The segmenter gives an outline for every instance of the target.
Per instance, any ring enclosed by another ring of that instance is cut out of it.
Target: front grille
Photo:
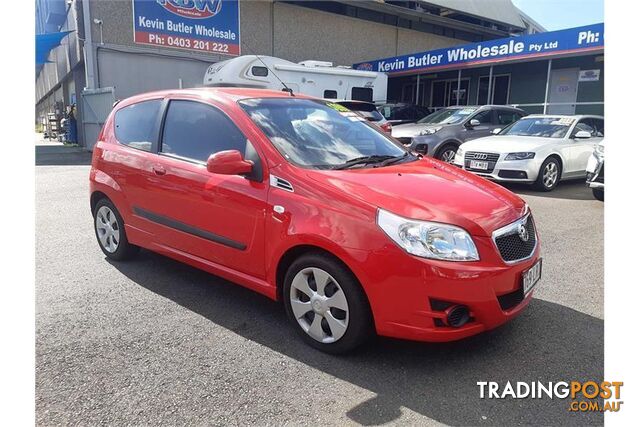
[[[412,138],[410,137],[397,137],[399,138],[395,138],[404,145],[410,145],[412,142]]]
[[[495,167],[500,155],[495,153],[475,152],[466,152],[464,160],[466,170],[475,171],[487,173],[492,173]],[[488,162],[488,169],[475,169],[470,167],[471,160],[484,161]]]
[[[528,215],[524,223],[520,221],[506,227],[504,232],[500,232],[494,239],[496,245],[504,261],[509,262],[513,262],[525,259],[531,256],[536,246],[536,237],[535,226],[532,217]],[[520,225],[523,225],[527,233],[521,233]],[[528,237],[525,241],[524,237]]]

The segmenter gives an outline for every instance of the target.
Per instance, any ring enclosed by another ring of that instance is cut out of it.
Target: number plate
[[[525,297],[529,294],[541,277],[542,259],[540,259],[531,267],[527,270],[522,273],[522,284]]]
[[[476,161],[472,160],[471,162],[470,160],[470,168],[472,169],[476,169],[487,170],[489,166],[488,162],[484,161]]]

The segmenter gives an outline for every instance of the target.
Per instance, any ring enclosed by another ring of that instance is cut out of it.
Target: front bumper
[[[588,161],[586,170],[587,174],[587,185],[591,188],[604,189],[604,158],[596,154],[592,154]]]
[[[442,141],[441,138],[436,135],[438,134],[434,134],[430,135],[407,137],[395,137],[399,141],[407,148],[418,153],[431,157],[434,157],[435,154]]]
[[[368,264],[374,267],[368,271],[371,275],[364,284],[374,316],[377,333],[384,336],[420,341],[439,342],[459,340],[498,327],[521,313],[531,300],[533,292],[524,297],[522,290],[522,273],[536,263],[540,257],[539,243],[530,258],[514,264],[508,264],[503,261],[496,249],[493,240],[488,237],[473,237],[482,260],[475,262],[452,262],[429,260],[409,255],[393,244],[369,256]],[[458,304],[468,307],[472,320],[458,328],[446,325],[446,308]],[[393,272],[384,267],[392,265]],[[373,286],[366,285],[374,282]]]
[[[488,179],[500,182],[511,182],[532,183],[537,180],[541,165],[541,159],[535,158],[527,160],[505,160],[507,154],[502,153],[496,162],[489,162],[489,170],[474,169],[470,167],[470,161],[464,158],[464,154],[455,157],[454,164],[465,170]]]

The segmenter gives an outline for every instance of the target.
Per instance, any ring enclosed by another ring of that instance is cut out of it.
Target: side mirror
[[[491,132],[494,136],[495,135],[499,134],[502,130],[502,128],[496,128],[491,131]]]
[[[207,161],[207,171],[217,174],[228,175],[245,175],[251,173],[253,166],[253,162],[244,160],[241,153],[237,150],[227,150],[210,155]]]
[[[480,124],[479,120],[475,119],[471,119],[468,123],[467,121],[467,126],[468,128],[472,128],[480,125]]]
[[[583,130],[579,130],[574,136],[575,139],[586,139],[591,138],[591,133],[587,131]]]

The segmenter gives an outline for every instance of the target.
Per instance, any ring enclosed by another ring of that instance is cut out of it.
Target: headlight
[[[463,152],[461,148],[458,148],[455,155],[454,159],[454,163],[462,164],[463,154]]]
[[[428,128],[421,131],[419,135],[422,136],[430,135],[434,134],[443,128],[441,126],[439,127]]]
[[[532,159],[536,156],[534,152],[516,152],[514,153],[510,153],[506,156],[505,160],[523,160]]]
[[[604,154],[604,145],[602,144],[598,144],[595,151],[599,154]]]
[[[476,247],[470,235],[462,228],[447,224],[407,219],[396,215],[382,209],[378,209],[377,218],[377,223],[390,238],[408,253],[421,257],[449,261],[478,261],[479,257]]]

